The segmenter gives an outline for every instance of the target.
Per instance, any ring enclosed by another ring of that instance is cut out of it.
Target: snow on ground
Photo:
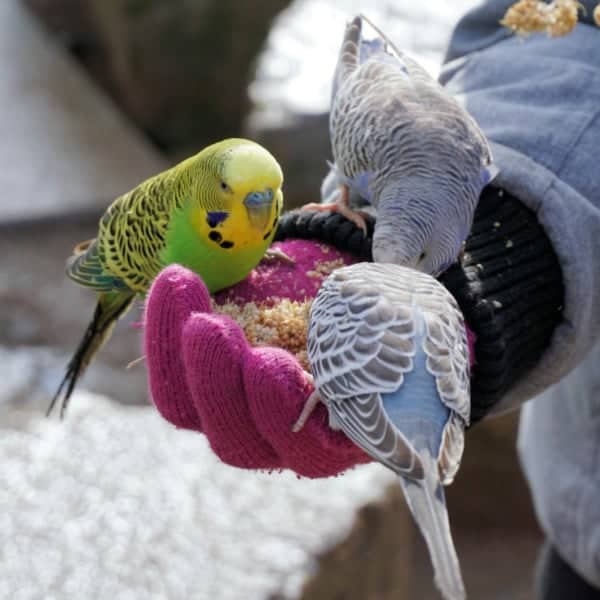
[[[0,598],[23,599],[140,599],[262,599],[276,593],[293,599],[314,565],[314,557],[348,533],[356,509],[377,496],[396,478],[377,464],[359,468],[341,477],[315,481],[300,479],[290,473],[252,473],[222,465],[214,456],[202,435],[179,431],[160,419],[151,407],[123,407],[103,397],[83,392],[75,393],[65,422],[43,417],[48,399],[43,373],[29,350],[0,349],[0,532]]]

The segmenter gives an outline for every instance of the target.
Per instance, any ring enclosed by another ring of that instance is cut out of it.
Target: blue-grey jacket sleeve
[[[497,410],[520,404],[559,380],[583,359],[600,335],[600,29],[590,24],[579,23],[571,34],[560,38],[550,38],[544,34],[535,34],[524,38],[511,35],[499,23],[511,0],[486,2],[466,15],[457,26],[451,41],[440,80],[465,106],[478,122],[490,141],[495,161],[501,170],[496,182],[533,210],[551,242],[560,262],[565,290],[565,303],[562,322],[557,328],[550,345],[533,371],[513,386],[498,406]],[[595,1],[584,2],[590,21]]]

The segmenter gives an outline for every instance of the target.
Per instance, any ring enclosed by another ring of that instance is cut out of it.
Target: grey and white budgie
[[[459,563],[452,539],[443,487],[452,481],[459,467],[464,445],[464,429],[470,419],[470,370],[468,341],[463,316],[450,293],[430,275],[394,264],[358,263],[335,271],[324,281],[311,307],[307,346],[315,387],[294,427],[297,432],[320,400],[328,407],[330,427],[341,430],[371,456],[398,474],[409,507],[426,541],[434,568],[436,583],[446,600],[464,599],[465,593]]]
[[[361,197],[374,207],[377,218],[373,241],[373,257],[376,262],[388,262],[410,266],[431,274],[438,274],[455,262],[471,227],[474,212],[481,190],[497,173],[486,138],[474,120],[458,102],[416,62],[395,48],[383,33],[371,25],[377,37],[369,41],[363,38],[363,26],[369,21],[363,16],[356,16],[346,29],[334,76],[329,123],[334,162],[322,188],[322,204],[309,204],[307,208],[322,210],[337,210],[365,230],[365,224],[361,214],[350,207],[352,198]],[[337,197],[332,203],[331,180],[337,180]]]

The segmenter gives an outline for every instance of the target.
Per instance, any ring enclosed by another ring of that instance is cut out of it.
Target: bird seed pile
[[[216,312],[226,315],[235,320],[243,330],[248,341],[253,346],[275,346],[286,350],[295,356],[303,368],[308,371],[310,369],[306,350],[307,332],[310,307],[313,300],[299,301],[293,301],[285,299],[273,306],[251,302],[241,305],[230,302],[221,305],[214,303],[213,307]]]

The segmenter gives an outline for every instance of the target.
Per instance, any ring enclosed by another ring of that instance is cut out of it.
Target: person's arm
[[[600,33],[594,25],[580,24],[567,36],[554,39],[539,33],[519,39],[498,23],[511,1],[487,2],[466,15],[460,22],[452,37],[440,81],[463,103],[485,132],[501,172],[494,183],[528,208],[535,219],[522,235],[530,236],[543,246],[545,236],[549,242],[543,256],[549,266],[557,256],[564,292],[564,306],[554,306],[560,313],[557,325],[548,343],[534,356],[519,349],[531,340],[531,324],[539,319],[537,312],[551,310],[560,292],[560,281],[553,276],[553,283],[535,293],[506,284],[503,294],[510,300],[500,306],[491,306],[491,313],[505,323],[513,323],[514,328],[504,341],[507,360],[526,360],[528,368],[509,376],[506,389],[491,410],[517,406],[559,380],[582,360],[600,335],[600,170],[597,165],[597,148],[600,131]],[[517,251],[513,240],[510,264],[501,268],[507,275],[514,269],[530,269],[529,279],[534,287],[542,273],[532,262],[526,248]],[[517,324],[510,313],[515,301],[529,305],[529,309],[519,315]],[[583,2],[587,10],[586,22],[590,22],[595,2]]]

